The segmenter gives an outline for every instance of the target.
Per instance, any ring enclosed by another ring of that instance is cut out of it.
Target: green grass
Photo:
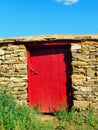
[[[38,119],[38,117],[40,113],[36,110],[33,110],[35,109],[29,107],[25,104],[22,106],[17,105],[17,104],[14,99],[10,94],[6,93],[6,91],[0,91],[0,130],[51,130],[52,128],[53,127],[48,124],[42,124]]]
[[[54,113],[54,115],[58,120],[59,123],[56,123],[56,127],[55,124],[43,123],[38,119],[39,115],[43,116],[38,112],[38,110],[36,110],[31,107],[28,107],[25,103],[23,106],[17,105],[17,104],[12,96],[5,91],[0,91],[0,130],[98,130],[98,111],[95,113],[94,109],[88,110],[87,111],[77,110],[74,107],[69,113],[69,111],[64,109]]]
[[[75,110],[75,108],[71,108],[73,109],[69,112],[68,110],[62,110],[55,113],[55,115],[60,122],[60,125],[57,126],[56,130],[98,130],[98,111],[96,111],[96,114],[93,108],[89,110],[84,111],[80,110],[76,111],[78,110]]]

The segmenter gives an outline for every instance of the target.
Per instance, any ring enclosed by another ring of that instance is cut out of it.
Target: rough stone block
[[[83,109],[88,108],[90,104],[89,101],[74,101],[74,104],[75,108],[79,108]]]
[[[85,81],[86,81],[86,76],[84,75],[75,74],[73,75],[72,76],[72,80],[73,82],[78,80]]]
[[[25,57],[19,57],[18,59],[23,62],[26,62],[27,60],[27,58]]]
[[[1,57],[0,55],[0,59],[3,60],[5,59],[5,56],[3,54]]]
[[[91,92],[92,90],[92,88],[90,87],[82,87],[80,90],[84,92]]]
[[[79,50],[80,49],[81,51],[81,44],[72,44],[71,49],[71,51]]]
[[[5,51],[0,49],[0,56],[5,54]]]
[[[91,108],[98,109],[98,102],[96,103],[91,103],[90,106]]]
[[[73,57],[80,61],[90,61],[89,57],[90,56],[85,54],[79,53],[73,53],[72,56]]]
[[[24,45],[19,45],[19,49],[26,49]]]
[[[24,81],[20,78],[12,77],[11,76],[10,81],[12,81],[16,83],[18,83],[16,82],[20,83]]]
[[[73,66],[73,73],[77,73],[80,74],[78,73],[85,74],[86,74],[86,70],[82,68],[78,68]]]
[[[12,51],[20,49],[19,48],[19,46],[11,44],[8,44],[8,48],[7,49]]]
[[[83,85],[83,81],[79,80],[75,80],[77,81],[73,81],[73,85],[75,86],[79,86]]]
[[[0,64],[3,63],[2,59],[1,61],[0,59]]]
[[[87,66],[87,62],[85,61],[86,62],[82,61],[72,61],[72,65],[79,66]]]
[[[95,77],[95,70],[94,70],[91,68],[87,68],[87,76],[93,77],[94,75]]]
[[[26,68],[26,64],[16,64],[14,65],[15,69],[20,70],[25,70]]]
[[[6,81],[9,81],[9,78],[1,77],[0,77],[0,82],[4,81],[8,82]]]
[[[81,95],[75,95],[74,98],[75,100],[82,101],[83,99]]]

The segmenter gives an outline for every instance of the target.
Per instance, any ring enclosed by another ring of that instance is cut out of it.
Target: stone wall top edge
[[[33,36],[27,36],[19,37],[5,38],[0,38],[0,43],[13,43],[18,42],[16,43],[20,42],[18,43],[23,42],[28,42],[43,41],[52,41],[59,40],[57,41],[62,40],[67,40],[72,41],[72,40],[76,41],[87,40],[98,40],[98,34],[83,34],[85,35],[81,34],[80,35],[78,34],[71,34],[73,35],[67,34],[52,34],[54,35],[50,34],[46,34],[48,35]]]

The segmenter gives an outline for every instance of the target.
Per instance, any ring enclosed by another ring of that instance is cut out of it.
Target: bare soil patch
[[[49,124],[53,126],[54,129],[60,125],[60,123],[58,119],[53,115],[48,115],[50,114],[44,115],[45,114],[41,115],[38,117],[41,122],[41,123],[45,124]]]

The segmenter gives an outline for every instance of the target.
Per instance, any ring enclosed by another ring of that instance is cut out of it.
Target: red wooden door
[[[62,108],[66,108],[67,106],[67,100],[66,83],[67,79],[66,72],[66,65],[65,60],[67,53],[65,49],[63,48],[36,48],[38,49],[34,49],[30,50],[30,54],[29,69],[29,79],[28,96],[29,104],[32,105],[38,105],[41,112],[53,112],[58,110]]]

